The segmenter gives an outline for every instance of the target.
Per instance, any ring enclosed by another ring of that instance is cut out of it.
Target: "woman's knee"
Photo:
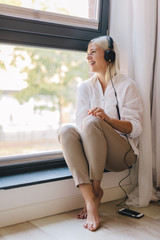
[[[60,142],[61,144],[63,140],[64,143],[64,141],[68,141],[73,134],[77,133],[77,131],[75,127],[71,125],[65,125],[67,126],[63,126],[60,130],[58,136],[58,138]]]
[[[102,130],[101,125],[101,123],[103,120],[97,117],[89,115],[90,116],[88,116],[83,120],[82,127],[82,132],[85,133],[90,133],[96,129]]]
[[[97,117],[89,115],[88,117],[87,115],[86,119],[85,117],[82,124],[82,130],[92,128],[92,127],[97,121]]]

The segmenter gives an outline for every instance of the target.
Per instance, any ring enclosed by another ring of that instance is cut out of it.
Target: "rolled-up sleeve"
[[[81,130],[81,125],[83,120],[88,114],[88,110],[90,109],[90,105],[89,92],[86,84],[84,83],[83,83],[78,87],[77,91],[77,95],[76,104],[77,105],[76,112],[76,125],[79,130]]]
[[[142,132],[143,126],[143,106],[141,98],[137,88],[135,84],[133,82],[128,88],[125,95],[124,103],[122,107],[122,120],[129,121],[131,122],[132,126],[132,131],[129,135],[129,137],[134,138],[136,138],[140,136]]]

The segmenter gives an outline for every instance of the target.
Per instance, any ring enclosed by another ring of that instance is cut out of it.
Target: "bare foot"
[[[98,209],[96,199],[94,201],[87,203],[86,208],[87,206],[87,219],[83,226],[85,227],[83,228],[89,229],[87,230],[93,231],[97,230],[100,225],[100,221],[98,213]]]
[[[96,201],[95,199],[97,208],[100,206],[101,200],[103,196],[103,191],[101,187],[98,193],[95,193],[96,197]],[[80,219],[87,219],[87,209],[85,205],[83,209],[77,216],[77,218]]]

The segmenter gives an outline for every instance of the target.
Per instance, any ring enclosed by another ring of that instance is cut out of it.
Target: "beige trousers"
[[[107,123],[103,120],[99,118],[92,116],[87,116],[84,120],[82,125],[82,129],[81,134],[74,126],[68,125],[63,127],[60,131],[59,136],[59,140],[62,146],[63,154],[66,162],[70,170],[75,182],[76,186],[80,184],[87,183],[91,183],[91,180],[101,181],[103,176],[104,169],[115,172],[124,170],[131,166],[135,162],[136,158],[133,151],[130,146],[126,139],[122,137]]]

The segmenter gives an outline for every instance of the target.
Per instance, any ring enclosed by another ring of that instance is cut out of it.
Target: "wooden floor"
[[[114,240],[140,240],[142,239],[147,240],[156,239],[156,240],[160,239],[160,202],[152,203],[146,208],[131,208],[131,209],[139,211],[145,214],[144,218],[138,219],[134,219],[130,217],[123,216],[118,214],[117,211],[120,207],[117,207],[116,204],[121,201],[116,201],[112,202],[106,203],[100,205],[99,212],[101,220],[101,227],[95,232],[91,232],[87,230],[82,227],[84,220],[75,219],[79,210],[69,212],[48,217],[28,222],[7,227],[3,228],[0,228],[0,239],[2,240],[6,239],[7,240],[101,240],[105,239]]]

